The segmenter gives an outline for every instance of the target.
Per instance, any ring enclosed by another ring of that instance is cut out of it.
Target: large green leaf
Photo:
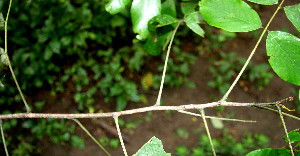
[[[256,11],[255,11],[246,3],[241,0],[203,0],[199,2],[200,7],[200,11],[204,18],[206,20],[208,24],[228,31],[233,32],[246,32],[254,30],[260,28],[262,24],[260,19]]]
[[[176,18],[177,14],[174,0],[166,0],[166,1],[162,3],[162,8],[161,12],[162,14],[166,14]]]
[[[142,146],[143,147],[139,149],[137,153],[132,156],[171,156],[171,154],[166,153],[163,148],[163,146],[161,140],[157,139],[155,136],[151,138],[146,144]]]
[[[271,5],[279,3],[278,2],[278,0],[248,0],[248,1],[259,4],[266,5]]]
[[[268,34],[266,44],[267,55],[270,56],[269,62],[271,66],[278,76],[282,79],[289,82],[299,86],[300,84],[300,39],[288,33],[277,31],[272,31]]]
[[[160,14],[161,10],[161,1],[159,0],[133,0],[131,8],[131,17],[133,25],[133,31],[136,33],[138,33],[137,38],[138,39],[144,39],[149,35],[148,24],[149,20],[159,14]]]
[[[129,5],[130,0],[110,0],[110,2],[108,2],[105,6],[105,10],[111,14],[116,14],[123,10],[126,6],[128,3]]]
[[[293,24],[297,29],[299,32],[300,30],[300,2],[298,5],[290,6],[288,6],[284,7],[284,12],[285,10],[286,15],[288,18]]]

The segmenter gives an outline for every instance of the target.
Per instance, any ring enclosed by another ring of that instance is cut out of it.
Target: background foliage
[[[9,52],[16,75],[21,84],[22,89],[28,97],[33,97],[40,90],[50,91],[51,97],[57,100],[63,99],[66,94],[66,88],[70,89],[73,97],[72,102],[77,105],[76,112],[88,112],[93,113],[95,110],[96,96],[100,95],[104,97],[104,102],[111,105],[118,111],[125,109],[129,102],[148,102],[142,92],[159,88],[163,66],[161,65],[165,58],[165,54],[159,52],[166,49],[172,31],[178,22],[182,22],[186,25],[177,36],[180,39],[175,39],[173,49],[174,55],[169,59],[168,70],[165,80],[165,85],[169,87],[179,87],[184,84],[194,89],[195,84],[188,80],[189,66],[195,62],[197,54],[184,52],[180,50],[181,43],[180,38],[187,35],[194,35],[192,32],[202,37],[207,36],[207,42],[214,43],[213,46],[205,47],[212,51],[221,47],[221,43],[235,37],[235,32],[247,32],[262,27],[258,14],[245,3],[234,3],[230,0],[222,1],[203,1],[199,3],[201,8],[200,13],[197,1],[176,2],[172,0],[166,0],[162,2],[149,0],[142,1],[134,0],[131,5],[130,0],[119,1],[119,8],[114,5],[118,1],[77,0],[70,2],[65,0],[29,1],[14,0],[10,16],[8,31]],[[42,119],[35,121],[10,120],[4,124],[4,131],[18,134],[17,138],[8,136],[8,144],[14,142],[16,146],[9,146],[15,155],[25,155],[29,153],[40,153],[35,149],[36,139],[40,140],[48,136],[52,142],[64,144],[68,143],[79,148],[84,148],[84,140],[73,134],[76,127],[65,121],[47,120]],[[246,59],[236,57],[235,53],[218,52],[213,54],[212,65],[210,71],[214,78],[208,85],[219,90],[222,95],[229,87],[228,81],[236,77],[236,73],[241,69]],[[11,113],[22,108],[21,101],[8,70],[5,75],[0,80],[6,87],[0,87],[0,109],[2,114]],[[273,76],[269,71],[270,67],[266,64],[250,65],[243,76],[244,80],[252,82],[260,89],[267,85]],[[278,72],[270,60],[271,65],[279,76],[285,80],[298,85],[297,64],[293,64],[292,68],[296,68],[287,75],[294,75],[291,79],[281,75],[282,70]],[[251,20],[241,26],[238,20],[233,24],[227,24],[228,20],[232,17],[245,18],[239,16],[245,13]],[[212,35],[207,28],[207,35],[202,28],[204,23],[223,29],[219,35]],[[31,100],[35,112],[46,111],[43,107],[46,103],[40,100]],[[225,3],[232,6],[234,14],[222,17],[228,13],[222,4],[219,9],[214,6],[219,3]],[[8,1],[0,1],[0,10],[5,16],[8,5]],[[31,136],[24,135],[20,130],[13,130],[19,126],[23,127]],[[294,17],[289,9],[285,8],[289,19]],[[271,32],[271,38],[275,34],[281,40],[279,32]],[[205,149],[194,148],[193,153],[200,152]],[[273,43],[268,44],[269,38],[268,35],[267,46],[274,48]],[[294,37],[295,47],[300,46]],[[232,146],[240,146],[233,140]],[[4,39],[0,37],[0,44],[3,45]],[[246,151],[242,146],[239,152]],[[140,11],[149,9],[147,13]],[[182,152],[182,148],[178,148],[178,152]],[[271,57],[276,54],[268,53]],[[142,43],[137,39],[143,39]],[[294,25],[298,28],[296,21]],[[10,106],[17,106],[16,109]],[[272,4],[277,2],[267,2]]]

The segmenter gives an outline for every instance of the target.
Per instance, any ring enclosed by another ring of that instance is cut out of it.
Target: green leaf
[[[245,155],[248,156],[290,156],[290,154],[288,150],[284,148],[280,149],[276,149],[266,148],[265,149],[261,149],[255,150]]]
[[[133,0],[131,8],[131,15],[133,26],[133,31],[136,33],[138,33],[137,38],[141,40],[146,38],[149,34],[148,25],[149,20],[159,14],[160,14],[161,6],[161,1],[159,0]]]
[[[198,23],[200,23],[203,19],[203,18],[200,13],[196,12],[194,12],[189,14],[188,14],[186,18],[185,17],[185,21],[188,27],[194,32],[202,37],[204,37],[204,30],[200,27]]]
[[[117,149],[119,147],[119,143],[120,143],[119,139],[111,139],[109,143],[109,145],[113,148]]]
[[[191,13],[195,11],[196,4],[195,3],[187,2],[183,2],[179,5],[181,5],[181,10],[183,14],[187,14]]]
[[[105,10],[111,14],[116,14],[123,10],[126,6],[128,3],[129,5],[130,0],[110,0],[110,2],[105,5]]]
[[[188,147],[184,146],[178,146],[176,149],[176,155],[182,156],[186,156],[190,155],[190,152]]]
[[[300,30],[300,17],[299,19],[300,11],[300,2],[298,5],[290,6],[288,6],[284,7],[284,12],[285,10],[286,15],[288,18],[293,24],[297,29],[299,32]]]
[[[144,45],[145,51],[149,52],[150,54],[155,56],[159,55],[162,47],[169,42],[170,37],[172,33],[173,32],[167,29],[164,29],[166,27],[161,27],[165,30],[159,30],[156,31],[160,31],[159,33],[151,35],[147,40],[145,44]]]
[[[203,0],[199,2],[200,7],[200,11],[204,18],[206,20],[208,24],[228,31],[233,32],[248,32],[260,28],[262,24],[260,19],[257,13],[246,3],[241,0]]]
[[[189,14],[188,14],[184,20],[185,22],[196,23],[200,23],[204,21],[204,20],[202,16],[199,12],[193,12]]]
[[[115,96],[119,95],[123,92],[123,88],[120,84],[116,84],[110,88],[110,96]]]
[[[194,32],[199,35],[199,36],[204,37],[204,33],[203,29],[198,25],[200,24],[192,23],[186,23],[189,28]]]
[[[2,13],[0,13],[0,29],[4,28],[5,24],[5,21]]]
[[[152,19],[155,21],[159,23],[160,24],[156,26],[159,27],[160,27],[172,24],[174,25],[172,26],[177,26],[173,24],[175,23],[177,23],[179,20],[171,16],[166,14],[161,14],[163,15],[159,15]]]
[[[158,43],[161,43],[157,41],[159,41],[157,36],[153,36],[149,38],[148,39],[144,45],[144,47],[145,51],[146,51],[151,55],[156,56],[160,54],[161,49],[161,45]]]
[[[8,58],[7,58],[3,48],[0,47],[0,70],[2,70],[2,67],[8,66]]]
[[[177,14],[174,0],[166,0],[166,1],[162,3],[162,7],[161,14],[166,14],[171,16],[175,18],[176,18]]]
[[[120,111],[124,110],[127,104],[127,101],[125,97],[123,96],[117,96],[116,102],[117,104],[116,110],[119,111]]]
[[[300,140],[300,135],[299,130],[295,129],[297,130],[292,131],[288,133],[291,143],[293,143],[297,141],[299,142]],[[286,135],[284,138],[287,143],[288,141]]]
[[[76,147],[80,149],[84,149],[85,147],[84,139],[81,138],[75,135],[71,137],[71,145],[74,147]]]
[[[222,120],[213,118],[211,118],[211,122],[213,127],[217,129],[221,129],[224,128],[224,124],[223,124]]]
[[[196,88],[196,84],[194,82],[190,81],[186,81],[185,85],[189,88],[194,89]]]
[[[289,82],[294,84],[300,86],[300,39],[288,33],[277,31],[272,31],[268,34],[266,44],[267,55],[270,56],[269,62],[271,66],[278,76],[282,79]]]
[[[60,54],[61,45],[59,41],[55,39],[53,40],[49,43],[49,46],[53,52],[58,54],[59,52]]]
[[[26,129],[32,128],[37,125],[33,120],[28,120],[24,122],[23,121],[22,127],[24,128],[28,128]]]
[[[189,133],[188,131],[182,128],[180,128],[176,130],[177,135],[181,138],[184,139],[188,139],[190,134]]]
[[[163,146],[161,140],[160,140],[154,136],[155,137],[153,137],[145,144],[139,149],[137,153],[132,156],[171,156],[171,154],[167,153],[164,151]]]
[[[266,5],[271,5],[279,3],[278,2],[278,0],[248,0],[248,1],[259,4]]]

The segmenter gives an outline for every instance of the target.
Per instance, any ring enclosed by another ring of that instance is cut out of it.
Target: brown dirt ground
[[[121,129],[123,134],[129,136],[130,142],[125,143],[129,156],[133,154],[154,135],[163,141],[165,151],[174,154],[177,146],[182,145],[189,147],[195,147],[198,142],[199,133],[193,131],[203,127],[203,123],[199,117],[196,122],[192,116],[174,112],[172,115],[167,115],[164,111],[154,112],[150,122],[144,122],[132,131]],[[256,120],[256,123],[224,122],[225,127],[229,129],[229,133],[238,139],[242,137],[245,132],[260,133],[267,135],[270,139],[270,147],[278,148],[286,145],[282,138],[285,134],[278,114],[269,111],[252,108],[247,108],[227,107],[224,114],[217,114],[214,108],[206,110],[206,115],[216,116],[216,115],[224,117],[233,111],[236,119]],[[216,90],[208,87],[207,82],[213,78],[208,72],[209,63],[205,57],[198,57],[196,63],[190,67],[191,73],[189,79],[196,83],[197,89],[190,89],[184,86],[177,89],[164,90],[162,99],[164,100],[166,105],[177,105],[197,103],[205,103],[214,101],[210,97],[213,95],[219,99],[223,96],[216,94]],[[248,92],[244,92],[242,87],[237,85],[232,92],[229,97],[232,101],[245,102],[267,102],[280,100],[291,96],[290,89],[296,87],[286,82],[276,76],[271,81],[271,83],[261,91],[256,90],[250,87]],[[42,151],[42,155],[49,156],[47,155],[63,156],[70,155],[74,156],[89,155],[105,155],[99,147],[77,126],[76,134],[84,138],[86,146],[83,150],[73,148],[70,146],[55,145],[45,140],[39,144]],[[257,39],[245,39],[244,34],[238,34],[237,38],[227,42],[227,49],[224,51],[235,51],[241,57],[248,57],[250,51],[250,47],[254,47]],[[292,25],[286,18],[282,9],[271,24],[269,30],[281,30],[283,26],[289,28],[289,32],[297,32]],[[97,139],[107,134],[110,138],[114,138],[99,127],[97,127],[88,120],[80,120]],[[252,60],[256,63],[267,63],[267,58],[265,52],[265,42],[263,41],[259,46],[257,51]],[[53,107],[61,107],[64,112],[66,107],[69,113],[76,108],[67,107],[73,102],[69,99],[64,99],[62,103],[57,103],[49,101],[52,105],[47,112],[54,111]],[[264,26],[266,22],[275,10],[275,6],[264,6],[260,9],[263,11],[261,15]],[[286,125],[289,131],[300,127],[300,122],[285,116]],[[183,128],[189,131],[190,135],[189,139],[185,140],[178,137],[175,130],[179,128]],[[125,121],[137,119],[143,119],[146,113],[119,117]],[[107,147],[108,151],[113,155],[123,155],[121,147],[115,149]],[[213,138],[221,135],[222,130],[214,129],[208,121]],[[114,110],[105,105],[101,97],[98,97],[99,108],[104,106],[103,111],[109,111]],[[148,105],[154,104],[156,100],[156,93],[147,95],[148,101]],[[147,106],[146,104],[138,103],[131,103],[127,109]],[[105,119],[106,123],[113,125],[112,119]],[[294,115],[300,116],[299,112],[288,112]],[[206,132],[202,129],[202,133]]]

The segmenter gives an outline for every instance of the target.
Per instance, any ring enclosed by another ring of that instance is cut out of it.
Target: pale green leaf
[[[194,12],[189,14],[188,14],[184,21],[191,30],[202,37],[204,37],[204,32],[202,28],[200,27],[198,23],[199,23],[204,20],[203,19],[203,18],[199,12]]]
[[[161,10],[161,1],[159,0],[133,0],[131,8],[131,17],[133,25],[133,31],[136,33],[138,33],[137,38],[141,40],[146,38],[149,34],[148,25],[149,20],[159,14],[160,14]]]
[[[200,23],[204,21],[203,17],[202,16],[199,12],[193,12],[189,14],[188,14],[184,20],[185,22]]]
[[[0,47],[0,65],[2,65],[2,64],[6,66],[8,66],[8,58],[6,56],[4,49]]]
[[[241,0],[203,0],[199,2],[200,7],[200,11],[204,18],[207,22],[208,24],[228,31],[233,32],[248,32],[260,28],[262,24],[260,19],[256,11],[255,11],[246,3]]]
[[[154,136],[155,137],[153,137],[145,144],[139,149],[137,153],[132,156],[171,156],[171,154],[165,152],[163,148],[163,144],[162,144],[161,140],[160,140]]]
[[[108,2],[105,6],[105,10],[111,14],[116,14],[123,10],[126,6],[128,3],[129,5],[130,0],[110,0],[110,2]]]
[[[3,19],[3,15],[0,11],[0,29],[4,28],[5,22],[4,17]]]
[[[259,4],[266,5],[271,5],[279,3],[278,2],[278,0],[248,0],[248,1]]]
[[[186,23],[189,28],[194,32],[199,35],[199,36],[204,37],[204,33],[205,33],[201,27],[200,28],[199,24],[195,23],[188,23],[190,22]]]
[[[286,15],[288,18],[293,24],[297,29],[299,32],[300,30],[300,2],[298,5],[290,6],[288,6],[284,7],[284,12],[285,10]]]
[[[162,3],[162,7],[161,14],[166,14],[171,16],[175,18],[176,18],[177,14],[174,0],[166,0],[166,1]]]
[[[289,82],[299,86],[300,84],[300,39],[288,33],[277,31],[273,31],[268,34],[266,44],[267,55],[270,56],[269,62],[271,66],[278,76],[282,79]]]
[[[224,128],[224,124],[223,124],[222,120],[214,118],[212,118],[211,121],[213,127],[217,129],[223,129]]]

